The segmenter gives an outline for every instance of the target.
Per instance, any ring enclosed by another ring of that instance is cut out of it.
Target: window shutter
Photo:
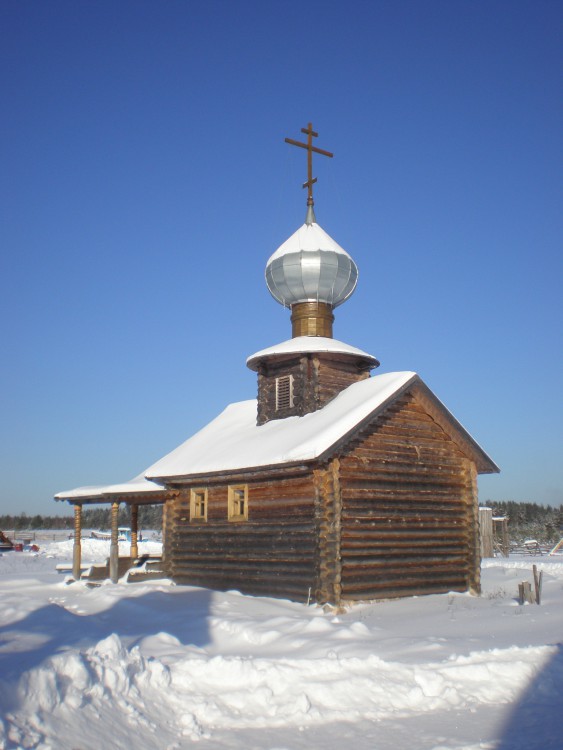
[[[280,410],[290,408],[293,406],[293,375],[287,375],[276,378],[276,410]]]

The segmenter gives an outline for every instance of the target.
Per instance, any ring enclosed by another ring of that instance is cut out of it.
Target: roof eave
[[[235,476],[252,473],[255,474],[265,473],[270,474],[277,471],[284,474],[289,471],[293,471],[297,473],[304,473],[309,469],[311,464],[318,461],[319,457],[311,457],[313,458],[303,460],[272,464],[242,467],[212,471],[199,472],[194,472],[187,474],[154,477],[150,475],[150,480],[164,484],[167,488],[190,483],[207,479],[211,481],[218,480],[226,476]]]
[[[66,497],[62,496],[55,496],[54,500],[58,502],[66,502],[77,505],[84,504],[106,503],[119,499],[123,502],[131,502],[135,501],[139,504],[147,504],[163,502],[170,491],[160,486],[160,488],[153,490],[138,492],[126,492],[122,491],[110,492],[106,492],[89,495],[71,496]]]

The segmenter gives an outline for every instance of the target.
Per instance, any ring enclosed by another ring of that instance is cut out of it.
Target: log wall
[[[236,589],[247,594],[289,598],[298,601],[307,601],[311,587],[313,597],[318,563],[315,506],[315,489],[312,474],[281,477],[274,479],[253,475],[238,479],[195,484],[182,489],[178,497],[169,503],[166,515],[165,554],[168,574],[177,583],[198,585],[218,590]],[[248,483],[248,521],[229,521],[227,517],[228,485]],[[205,487],[208,491],[207,521],[190,521],[190,490]]]
[[[281,419],[290,416],[302,416],[322,408],[339,393],[350,385],[369,376],[369,367],[355,359],[337,359],[326,354],[318,355],[310,354],[288,360],[276,360],[261,365],[258,376],[258,408],[257,423],[261,425],[273,419]],[[282,409],[276,409],[276,378],[287,375],[293,376],[293,406]]]
[[[316,408],[321,408],[325,405],[346,388],[350,385],[364,379],[369,378],[369,369],[360,369],[352,362],[336,362],[317,358],[316,363],[317,376],[315,385]]]
[[[373,425],[365,429],[340,458],[340,482],[342,499],[341,540],[340,551],[342,563],[342,598],[353,600],[404,596],[451,591],[479,590],[476,478],[475,468],[412,395],[407,394],[400,399]]]

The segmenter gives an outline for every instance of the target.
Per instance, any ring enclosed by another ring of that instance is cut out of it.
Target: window
[[[207,521],[207,489],[201,488],[192,489],[190,495],[190,521]]]
[[[229,486],[228,491],[228,521],[243,521],[248,519],[248,485],[238,485],[236,486]]]
[[[280,410],[293,407],[293,375],[288,375],[284,376],[276,377],[276,410]]]

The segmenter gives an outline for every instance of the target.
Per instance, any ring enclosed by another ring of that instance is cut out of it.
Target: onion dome
[[[269,291],[278,302],[286,307],[291,307],[297,303],[310,302],[323,303],[333,308],[341,304],[350,297],[356,287],[358,275],[358,269],[351,256],[330,237],[316,222],[312,207],[308,210],[306,222],[291,236],[287,239],[269,259],[266,266],[266,281]]]

